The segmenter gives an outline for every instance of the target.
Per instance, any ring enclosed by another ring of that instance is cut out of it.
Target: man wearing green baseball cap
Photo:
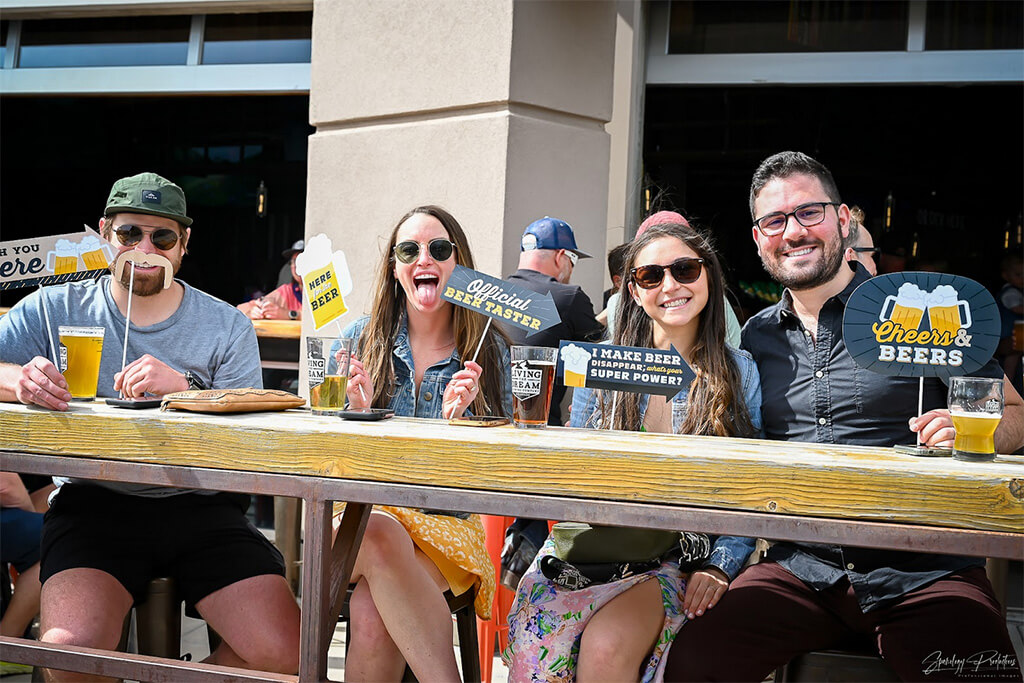
[[[112,650],[117,645],[128,609],[144,600],[151,578],[173,576],[190,612],[198,612],[224,639],[208,662],[294,674],[298,667],[299,610],[284,577],[283,557],[245,518],[249,496],[77,479],[54,478],[59,487],[44,523],[41,551],[41,641]],[[193,221],[187,216],[185,194],[179,186],[154,173],[143,173],[114,182],[99,222],[100,232],[117,250],[110,274],[96,280],[50,286],[25,298],[0,320],[0,399],[63,411],[73,399],[66,378],[50,359],[60,356],[49,345],[48,325],[104,328],[96,396],[148,399],[192,388],[262,387],[257,341],[251,322],[234,307],[173,278],[182,263]],[[128,342],[122,363],[126,326]]]

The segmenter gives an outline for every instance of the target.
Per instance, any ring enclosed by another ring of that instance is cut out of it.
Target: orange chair
[[[485,515],[480,515],[486,536],[486,546],[495,570],[496,587],[491,619],[486,621],[477,618],[479,651],[481,666],[481,680],[485,683],[491,682],[495,644],[495,636],[497,636],[499,649],[503,650],[508,644],[508,631],[507,618],[513,604],[515,593],[500,584],[500,557],[506,529],[514,520],[514,518]]]

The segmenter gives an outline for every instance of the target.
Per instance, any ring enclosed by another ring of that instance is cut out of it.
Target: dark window
[[[930,0],[927,4],[925,50],[963,50],[1018,49],[1024,48],[1024,5],[1017,1],[978,0],[973,2],[954,2],[947,0]]]
[[[7,35],[9,28],[9,21],[5,20],[0,20],[0,66],[3,65],[6,55],[6,47]]]
[[[137,17],[61,19],[23,22],[19,65],[26,68],[151,65],[184,65],[186,61],[191,19],[187,16],[145,16]]]
[[[670,3],[669,54],[778,53],[863,51],[904,51],[907,45],[908,5],[906,1],[852,0],[841,2],[830,0],[791,0],[787,2],[723,2],[715,0],[674,0]]]
[[[242,15],[209,15],[206,19],[203,59],[203,64],[298,63],[309,63],[311,59],[311,38],[312,12],[280,12]]]

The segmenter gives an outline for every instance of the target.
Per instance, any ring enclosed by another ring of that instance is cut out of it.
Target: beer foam
[[[66,239],[58,239],[54,249],[58,256],[77,256],[79,252],[79,248],[76,243]]]
[[[897,302],[902,305],[923,309],[925,309],[926,293],[913,283],[905,282],[899,288],[897,295]]]
[[[956,289],[949,285],[940,285],[926,295],[926,301],[929,307],[936,307],[940,308],[956,306],[959,294]]]
[[[99,250],[103,247],[100,241],[95,235],[86,235],[79,243],[77,249],[79,254],[86,253],[92,251]]]
[[[574,371],[578,368],[585,368],[592,356],[588,351],[574,344],[569,344],[561,349],[560,353],[564,364],[569,367]]]
[[[975,418],[999,420],[1003,417],[1001,413],[983,412],[970,412],[954,410],[951,410],[949,415],[962,418]]]

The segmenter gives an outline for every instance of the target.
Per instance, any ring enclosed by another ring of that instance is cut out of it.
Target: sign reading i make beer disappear
[[[0,291],[32,286],[42,286],[82,280],[96,277],[106,272],[114,251],[108,243],[95,231],[85,225],[85,230],[77,233],[38,237],[0,243]]]
[[[696,375],[674,347],[668,350],[566,341],[561,341],[555,375],[568,387],[585,387],[661,395],[670,397],[687,388]]]
[[[861,367],[883,375],[922,377],[933,376],[943,378],[968,375],[984,366],[991,359],[999,341],[1000,316],[992,295],[977,282],[960,276],[927,272],[902,272],[875,277],[865,282],[854,291],[847,304],[843,324],[843,334],[847,349]]]
[[[528,336],[557,325],[561,320],[550,294],[541,294],[457,264],[441,293],[442,299],[480,313],[524,331]]]

